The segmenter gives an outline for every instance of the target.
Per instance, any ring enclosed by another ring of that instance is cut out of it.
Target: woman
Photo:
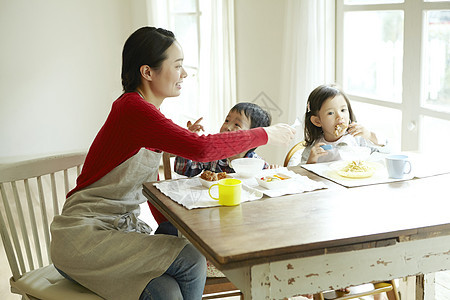
[[[182,82],[187,75],[183,67],[183,52],[172,32],[145,26],[133,33],[127,40],[123,48],[122,81],[124,92],[113,104],[110,114],[90,147],[82,172],[77,180],[77,185],[68,195],[61,215],[54,218],[51,228],[52,235],[51,254],[54,265],[64,275],[107,299],[201,299],[206,276],[205,258],[185,239],[169,235],[150,235],[151,228],[139,219],[139,205],[146,201],[141,192],[142,183],[156,180],[162,150],[197,161],[208,161],[221,159],[270,142],[283,144],[293,138],[294,131],[284,123],[269,127],[204,136],[200,136],[176,125],[158,110],[165,97],[179,96]]]

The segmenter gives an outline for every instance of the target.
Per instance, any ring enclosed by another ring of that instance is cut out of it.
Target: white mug
[[[411,171],[411,163],[407,155],[390,155],[386,157],[386,165],[388,173],[390,178],[401,179],[405,174],[409,174]]]

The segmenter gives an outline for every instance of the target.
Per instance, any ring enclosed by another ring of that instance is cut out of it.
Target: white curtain
[[[164,0],[145,0],[146,11],[148,18],[148,25],[151,26],[159,27],[168,29],[170,24],[169,15],[169,5],[168,1]],[[133,0],[134,5],[142,8],[142,0],[138,1],[136,5],[135,0]]]
[[[234,0],[224,0],[214,1],[206,0],[200,2],[202,11],[201,30],[201,41],[199,73],[200,83],[200,98],[205,111],[203,111],[207,125],[214,132],[218,131],[227,113],[236,102],[236,84],[234,18]]]
[[[187,120],[194,120],[200,117],[204,118],[202,123],[205,127],[207,133],[217,133],[227,113],[236,102],[236,84],[234,18],[234,0],[199,0],[201,13],[200,22],[200,40],[198,80],[198,92],[184,89],[181,99],[165,101],[162,107],[162,111],[180,125],[184,126]],[[146,0],[149,23],[155,26],[170,28],[170,19],[168,1],[158,0]],[[185,39],[190,37],[182,37]]]
[[[282,63],[281,92],[283,101],[286,101],[284,107],[287,108],[282,118],[292,124],[298,116],[303,125],[307,98],[310,92],[316,87],[321,84],[334,82],[334,36],[335,28],[334,12],[335,8],[334,1],[328,0],[287,0],[284,39]],[[303,139],[303,126],[302,126],[297,128],[297,135],[295,143]]]

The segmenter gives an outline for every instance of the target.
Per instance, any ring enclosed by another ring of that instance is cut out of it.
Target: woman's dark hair
[[[311,121],[311,116],[318,116],[320,109],[325,101],[330,98],[333,98],[339,95],[343,96],[347,104],[349,112],[350,119],[350,123],[356,121],[356,118],[352,110],[350,102],[348,98],[343,91],[333,84],[327,85],[321,85],[314,89],[310,94],[308,98],[306,112],[305,117],[305,121],[304,134],[306,146],[312,145],[314,142],[316,140],[322,136],[322,128],[315,126]]]
[[[270,113],[265,110],[259,106],[253,103],[245,102],[241,102],[232,107],[230,112],[235,111],[235,112],[244,113],[244,115],[250,119],[250,128],[267,127],[271,125],[272,119]],[[252,148],[247,152],[253,152],[256,148]]]
[[[122,72],[121,74],[123,89],[125,93],[135,91],[141,82],[140,66],[147,65],[154,70],[160,70],[163,61],[167,58],[166,51],[174,42],[176,40],[174,34],[170,31],[164,29],[152,27],[142,27],[134,32],[125,42],[122,54]]]

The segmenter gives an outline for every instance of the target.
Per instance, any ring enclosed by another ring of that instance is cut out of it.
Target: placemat
[[[371,177],[365,178],[348,178],[338,175],[337,170],[340,166],[342,167],[349,162],[341,161],[334,162],[309,164],[302,165],[303,168],[323,177],[346,187],[353,187],[376,184],[408,180],[412,179],[415,175],[411,172],[410,174],[406,174],[403,178],[399,179],[390,178],[388,175],[387,170],[383,161],[370,161],[368,162],[371,166],[375,168],[375,173]]]
[[[320,189],[327,188],[325,184],[310,179],[306,176],[302,176],[292,171],[287,170],[287,168],[280,168],[276,169],[262,170],[257,176],[267,176],[281,172],[291,177],[291,183],[280,189],[269,189],[259,186],[256,180],[256,176],[252,178],[242,178],[233,173],[229,174],[233,177],[239,179],[243,182],[242,196],[241,203],[261,199],[265,193],[268,197],[276,197],[288,194],[293,194]],[[171,199],[189,209],[219,206],[218,202],[210,197],[208,193],[208,189],[202,185],[198,177],[171,180],[154,183],[154,186]]]

